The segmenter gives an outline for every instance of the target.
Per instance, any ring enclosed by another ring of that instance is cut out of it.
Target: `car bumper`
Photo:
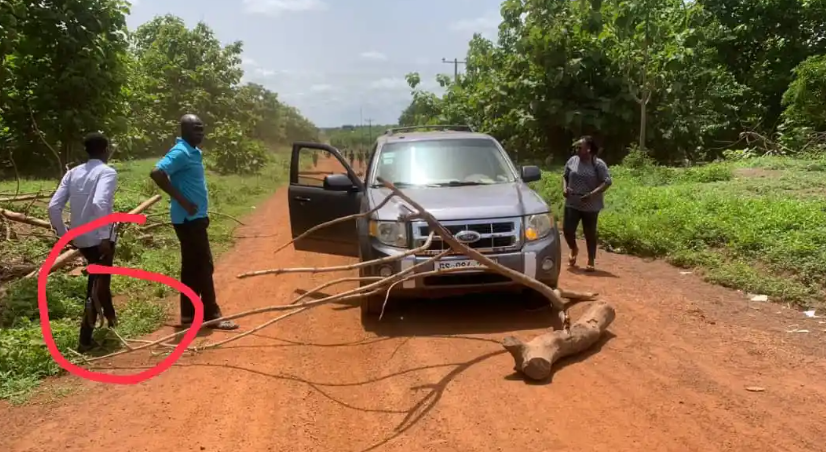
[[[501,275],[491,272],[468,270],[443,275],[413,278],[396,285],[393,291],[394,295],[405,296],[434,296],[449,295],[473,292],[515,289],[523,286]],[[558,231],[554,230],[548,237],[524,244],[521,250],[503,253],[484,254],[503,266],[534,278],[551,287],[557,287],[560,270],[561,251]],[[372,266],[362,269],[361,276],[382,276],[382,272],[396,274],[429,260],[433,256],[408,256],[399,260],[376,266]],[[402,254],[404,250],[386,246],[371,238],[370,246],[364,246],[361,251],[361,260],[365,261]],[[436,270],[436,263],[432,262],[415,269],[412,274],[419,274]],[[441,261],[468,260],[465,256],[442,257]]]

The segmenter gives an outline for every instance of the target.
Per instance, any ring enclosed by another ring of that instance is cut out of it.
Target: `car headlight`
[[[540,214],[525,216],[525,237],[527,241],[532,241],[541,239],[547,236],[551,232],[553,225],[553,215],[549,212]]]
[[[371,237],[375,237],[377,239],[383,244],[396,247],[405,248],[407,247],[407,232],[405,223],[400,222],[371,220],[369,224],[369,232]]]

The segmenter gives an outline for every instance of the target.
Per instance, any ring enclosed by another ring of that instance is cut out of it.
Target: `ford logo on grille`
[[[473,243],[481,239],[481,234],[475,231],[468,230],[464,230],[459,232],[455,234],[455,238],[459,241],[463,243],[468,244]]]

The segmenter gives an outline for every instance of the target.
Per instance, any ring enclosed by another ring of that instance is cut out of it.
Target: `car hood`
[[[522,182],[460,187],[427,187],[402,189],[402,192],[418,203],[439,220],[458,220],[492,218],[511,217],[548,212],[549,208],[541,197]],[[408,212],[401,206],[408,206],[402,200],[394,198],[379,210],[374,218],[381,220],[396,220],[400,214]],[[371,209],[382,202],[392,192],[385,188],[369,188],[368,193]]]

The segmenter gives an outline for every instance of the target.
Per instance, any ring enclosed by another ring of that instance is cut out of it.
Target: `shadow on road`
[[[587,277],[606,278],[618,278],[620,277],[608,271],[600,269],[596,269],[592,271],[588,272],[581,268],[577,267],[567,267],[567,272]]]
[[[330,401],[346,408],[366,413],[371,413],[405,415],[402,419],[394,428],[392,434],[358,451],[366,452],[378,449],[406,432],[427,416],[440,401],[448,385],[469,368],[493,357],[506,353],[503,349],[480,355],[468,361],[462,362],[423,366],[408,369],[390,374],[361,381],[343,383],[314,381],[293,375],[286,374],[268,373],[257,369],[227,364],[178,364],[179,367],[220,367],[232,370],[243,371],[278,380],[283,380],[303,383]],[[410,391],[426,391],[425,395],[407,409],[390,409],[361,407],[349,402],[341,400],[328,392],[323,388],[359,387],[411,373],[438,368],[453,368],[436,382],[411,387]]]
[[[389,299],[384,318],[365,323],[365,329],[380,336],[391,337],[503,333],[524,330],[551,328],[562,328],[557,315],[543,302],[537,303],[537,298],[517,293],[487,293],[483,294],[436,299]]]
[[[478,356],[467,361],[419,366],[380,376],[352,382],[319,381],[285,373],[268,373],[257,368],[228,364],[198,363],[176,363],[175,367],[204,367],[223,368],[232,371],[241,371],[276,380],[297,382],[308,386],[331,402],[346,408],[366,413],[404,415],[388,435],[366,447],[357,450],[364,452],[376,450],[405,433],[416,425],[430,413],[440,401],[447,387],[461,374],[473,366],[494,357],[504,354],[506,350],[496,350]],[[354,388],[369,385],[409,374],[434,369],[451,369],[441,377],[432,383],[410,387],[410,391],[425,391],[424,395],[410,407],[402,409],[365,407],[341,399],[330,393],[329,388]],[[94,367],[91,369],[122,370],[146,369],[152,366],[109,366],[105,367]],[[463,340],[476,338],[456,337],[447,339]]]

